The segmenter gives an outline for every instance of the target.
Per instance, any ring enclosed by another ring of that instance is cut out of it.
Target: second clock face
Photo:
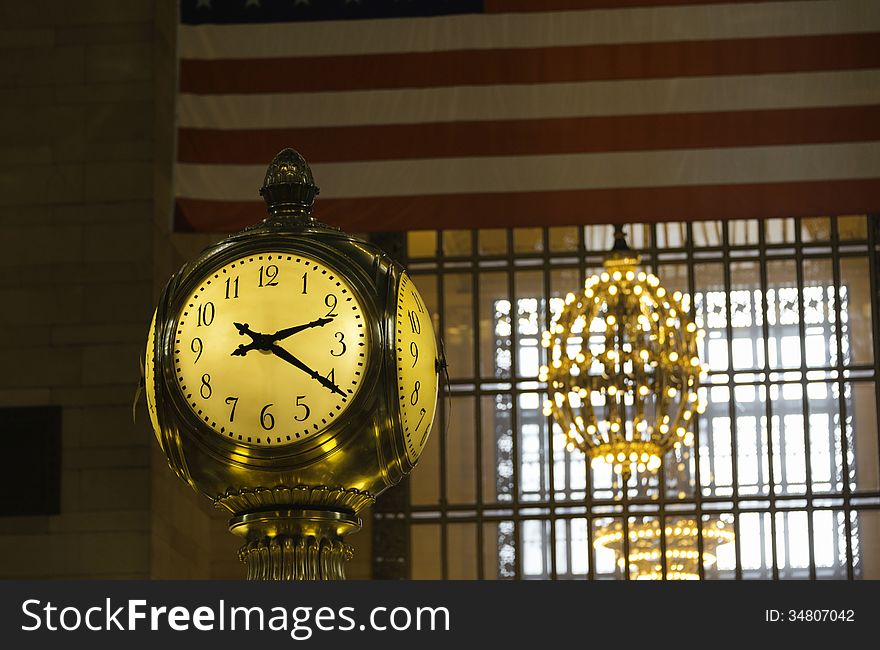
[[[322,431],[341,417],[361,386],[367,364],[369,336],[363,308],[349,283],[321,262],[307,256],[278,252],[268,252],[240,257],[205,277],[192,293],[178,314],[174,343],[174,366],[179,387],[191,410],[220,436],[240,444],[269,447],[296,443]]]

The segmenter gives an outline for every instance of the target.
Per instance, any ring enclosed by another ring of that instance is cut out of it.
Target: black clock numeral
[[[324,301],[329,310],[325,315],[325,317],[334,317],[338,315],[335,311],[337,304],[338,300],[335,294],[327,294]]]
[[[232,404],[232,406],[229,418],[229,422],[234,422],[234,417],[235,411],[239,397],[226,397],[225,402],[227,404]]]
[[[424,313],[424,306],[422,301],[419,295],[413,291],[411,291],[411,295],[416,303],[419,313]]]
[[[197,337],[192,339],[191,345],[191,349],[196,355],[193,364],[195,364],[199,360],[203,350],[203,344],[201,339]]]
[[[277,278],[279,271],[278,267],[273,264],[266,266],[261,266],[259,272],[259,287],[278,286]]]
[[[274,416],[268,412],[269,407],[270,407],[274,404],[270,403],[263,407],[260,413],[260,421],[262,428],[266,430],[270,430],[274,428],[275,422]]]
[[[238,299],[239,276],[235,276],[234,280],[231,278],[227,278],[225,282],[226,289],[225,294],[225,299]]]
[[[344,333],[340,332],[335,332],[334,336],[338,341],[341,346],[341,351],[337,353],[331,350],[330,354],[335,357],[339,357],[345,354],[347,348],[344,342]]]
[[[207,302],[198,306],[198,321],[197,326],[210,326],[214,320],[215,314],[215,307],[213,302]]]
[[[415,426],[414,430],[417,431],[423,420],[426,414],[426,409],[421,407],[420,412],[420,417],[416,425]]]
[[[329,381],[335,384],[335,368],[332,368],[331,370],[326,377]]]
[[[416,334],[420,334],[420,322],[418,316],[414,311],[411,310],[408,312],[411,325],[411,329],[412,333]]]
[[[303,287],[302,294],[307,294],[307,273],[308,272],[304,273],[302,277],[303,283]]]
[[[413,340],[410,345],[410,353],[413,358],[412,367],[416,367],[415,366],[418,360],[419,354],[417,343]]]
[[[212,394],[212,389],[210,384],[211,378],[209,374],[204,373],[201,380],[200,393],[203,399],[209,399]]]
[[[414,385],[414,389],[410,397],[410,402],[413,407],[418,403],[419,399],[420,381],[417,380]]]
[[[310,409],[307,404],[304,403],[300,400],[304,400],[306,397],[305,395],[301,395],[296,397],[296,401],[295,406],[305,409],[305,414],[301,418],[295,415],[294,418],[295,420],[300,422],[304,421],[308,419],[310,415]]]

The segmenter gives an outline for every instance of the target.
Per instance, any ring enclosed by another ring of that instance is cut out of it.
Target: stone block
[[[148,509],[150,505],[150,490],[149,467],[118,467],[116,468],[95,468],[80,471],[81,479],[82,500],[79,509],[84,511],[109,510],[141,510]]]
[[[152,199],[152,162],[90,162],[85,164],[85,193],[84,200],[89,201],[114,201],[147,200]]]
[[[16,49],[6,50],[0,60],[0,88],[14,88],[22,86],[42,85],[47,84],[56,85],[83,83],[86,79],[86,55],[84,46],[66,46],[47,49]]]
[[[82,307],[85,291],[83,287],[75,286],[35,286],[31,287],[11,286],[0,286],[0,303],[5,307],[0,312],[0,324],[12,324],[16,325],[41,324],[73,323],[82,321]]]
[[[86,132],[89,142],[113,142],[122,139],[126,140],[151,139],[153,127],[153,107],[150,103],[139,101],[108,103],[96,107],[86,116]]]
[[[152,79],[152,47],[150,43],[127,43],[90,44],[86,51],[86,82],[91,83],[97,83],[143,81]]]
[[[51,404],[51,391],[47,388],[0,388],[0,407],[19,406],[41,406]]]
[[[130,283],[107,282],[100,291],[89,291],[85,296],[84,322],[102,322],[113,321],[119,323],[141,323],[148,324],[153,312],[152,287],[150,282]]]
[[[121,467],[148,467],[150,458],[149,449],[146,444],[139,447],[109,447],[71,448],[65,450],[62,461],[64,467],[71,470],[82,469],[110,468]]]
[[[11,370],[0,375],[0,386],[21,388],[32,387],[75,385],[79,383],[82,371],[82,352],[76,348],[34,347],[22,347],[20,348],[8,348],[3,352],[4,364]]]
[[[0,242],[0,268],[11,266],[51,265],[61,263],[78,262],[82,260],[82,228],[76,224],[58,224],[50,226],[40,225],[31,227],[23,226],[8,229]]]
[[[63,432],[74,440],[84,449],[109,446],[118,447],[126,446],[141,447],[151,445],[153,438],[148,420],[145,406],[141,405],[137,421],[133,420],[131,404],[133,400],[135,387],[132,385],[127,393],[128,397],[128,404],[111,406],[68,406],[63,409]]]
[[[91,575],[141,573],[149,572],[150,541],[147,532],[97,532],[76,535],[77,556],[68,556],[71,561],[66,568],[68,572],[86,576]]]
[[[52,345],[70,345],[112,343],[137,343],[142,349],[146,340],[148,329],[148,323],[136,324],[95,323],[97,324],[73,325],[60,325],[51,327],[50,340]]]
[[[86,386],[93,385],[116,384],[128,382],[136,382],[140,373],[139,364],[144,348],[143,344],[136,343],[126,344],[96,345],[82,347],[82,384]]]
[[[60,104],[84,104],[96,108],[112,102],[135,102],[139,101],[149,103],[153,100],[153,83],[149,81],[133,81],[129,82],[94,84],[80,84],[59,86],[54,89],[53,100]],[[0,90],[0,98],[4,91]],[[26,89],[29,93],[31,89]]]
[[[58,26],[54,31],[55,42],[60,45],[72,45],[85,44],[90,45],[150,43],[152,36],[152,23],[146,22],[129,22],[113,24],[94,24],[63,26]]]
[[[149,264],[152,256],[152,223],[146,220],[117,221],[112,224],[93,224],[85,226],[84,239],[84,255],[86,259],[104,262],[125,262],[132,263],[136,262]]]
[[[55,30],[48,28],[33,27],[35,28],[9,29],[0,29],[0,50],[21,49],[48,49],[56,45]]]
[[[23,144],[16,146],[9,146],[0,148],[0,165],[45,165],[53,162],[53,150],[51,146],[47,144],[33,144],[31,145]]]
[[[0,23],[8,27],[19,26],[71,25],[84,24],[108,24],[132,22],[142,22],[151,20],[153,11],[153,2],[149,0],[127,0],[123,2],[116,0],[81,0],[77,2],[70,2],[66,0],[29,0],[25,2],[5,2],[0,5]]]
[[[5,205],[38,203],[63,203],[78,202],[84,199],[85,170],[82,165],[74,164],[42,165],[0,166],[0,203]]]

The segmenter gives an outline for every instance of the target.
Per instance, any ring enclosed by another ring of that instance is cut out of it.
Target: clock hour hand
[[[240,345],[230,354],[233,356],[245,356],[250,350],[267,350],[272,343],[269,336],[251,331],[248,324],[243,324],[235,322],[234,324],[240,335],[248,335],[253,341],[246,345]]]
[[[291,327],[277,331],[268,337],[273,342],[284,339],[300,331],[315,327],[322,327],[328,323],[332,322],[332,318],[323,317],[305,324]]]
[[[333,392],[337,393],[345,397],[346,395],[337,385],[310,368],[294,356],[279,346],[273,344],[267,349],[280,358],[288,362],[304,372],[311,377]]]

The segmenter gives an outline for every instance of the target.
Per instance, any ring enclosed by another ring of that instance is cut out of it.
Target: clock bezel
[[[211,454],[245,466],[272,467],[288,464],[293,467],[314,461],[335,451],[359,430],[357,415],[375,410],[376,393],[375,386],[381,367],[382,334],[380,330],[381,313],[376,303],[370,281],[361,266],[342,252],[319,241],[311,241],[300,235],[283,235],[272,233],[256,236],[251,232],[248,238],[228,240],[201,257],[193,265],[183,268],[170,294],[161,322],[162,331],[156,333],[158,358],[165,393],[172,403],[181,435],[188,435]],[[186,400],[176,379],[174,365],[174,342],[180,314],[190,296],[206,279],[231,262],[250,256],[275,252],[308,257],[325,266],[348,284],[362,308],[367,342],[363,376],[354,394],[338,417],[318,432],[301,439],[275,445],[259,445],[226,438],[197,416]]]

